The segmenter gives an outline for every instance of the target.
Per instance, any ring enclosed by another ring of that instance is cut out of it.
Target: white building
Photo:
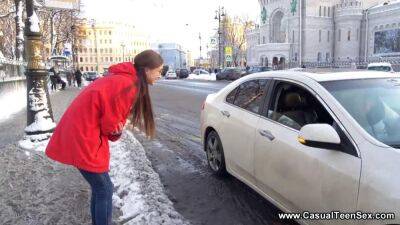
[[[261,11],[261,25],[254,30],[247,33],[247,65],[266,65],[274,67],[297,66],[306,64],[325,63],[339,63],[361,62],[388,59],[400,60],[400,0],[383,3],[377,0],[259,0]]]

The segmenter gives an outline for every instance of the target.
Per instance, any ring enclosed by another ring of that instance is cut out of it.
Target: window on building
[[[103,49],[101,47],[100,52],[101,53],[103,53]]]
[[[328,17],[330,17],[330,7],[328,7]]]
[[[83,62],[83,58],[81,56],[80,58],[80,62]]]
[[[113,57],[110,57],[110,62],[113,62]]]
[[[102,42],[104,41],[100,40],[100,44],[104,43]]]
[[[86,67],[86,71],[89,71],[89,69],[90,68]]]
[[[357,29],[356,34],[356,39],[358,42],[359,38],[359,29]]]
[[[351,31],[350,30],[348,31],[347,40],[350,41],[351,41]]]
[[[111,53],[113,52],[111,47],[109,50],[110,54]]]
[[[319,30],[319,42],[321,42],[322,38],[322,30]]]
[[[93,59],[91,56],[89,59],[90,64],[91,62],[92,64]]]
[[[329,62],[330,57],[330,53],[326,53],[326,62]]]
[[[322,13],[322,6],[320,6],[319,9],[319,17],[321,17]]]
[[[109,35],[112,35],[112,31],[109,31]]]
[[[323,14],[325,18],[326,16],[326,7],[324,5],[324,14]]]
[[[338,36],[338,40],[340,43],[341,39],[341,29],[339,29]]]
[[[294,61],[298,61],[298,53],[295,53],[295,56]]]
[[[110,44],[112,44],[112,40],[110,38],[109,43]]]
[[[266,43],[266,39],[264,35],[263,38],[263,39],[262,43],[265,44]]]
[[[322,53],[320,52],[318,52],[317,57],[317,61],[320,62],[322,61]]]
[[[105,62],[108,62],[108,57],[105,57]]]
[[[88,62],[88,58],[86,56],[85,58],[85,62]]]
[[[95,68],[91,67],[91,71],[94,71],[94,69]]]
[[[106,54],[108,53],[108,49],[107,48],[105,49],[104,50]]]
[[[100,62],[103,62],[103,57],[100,57]]]
[[[292,43],[296,42],[295,41],[295,31],[293,29],[292,34]]]
[[[327,42],[330,42],[330,31],[328,29],[327,36]]]

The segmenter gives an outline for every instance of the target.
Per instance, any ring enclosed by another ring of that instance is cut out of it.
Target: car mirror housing
[[[327,124],[309,124],[302,127],[299,133],[298,140],[302,144],[311,147],[327,149],[332,150],[341,150],[341,141],[339,136],[337,132],[331,125]]]

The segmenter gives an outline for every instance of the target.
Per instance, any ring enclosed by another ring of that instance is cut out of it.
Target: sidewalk
[[[48,159],[43,152],[21,149],[17,143],[23,136],[23,130],[26,125],[26,110],[23,110],[0,124],[0,224],[9,225],[65,225],[79,225],[92,224],[89,210],[90,188],[75,168],[57,163]],[[174,208],[172,203],[165,194],[157,173],[155,173],[146,157],[143,147],[130,132],[124,132],[123,136],[120,141],[111,144],[111,178],[114,183],[114,193],[113,200],[114,204],[113,215],[114,224],[188,224]],[[54,116],[57,123],[66,108],[79,92],[75,87],[67,90],[50,94]]]

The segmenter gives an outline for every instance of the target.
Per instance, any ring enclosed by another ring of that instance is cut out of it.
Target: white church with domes
[[[362,0],[259,0],[261,11],[261,18],[260,25],[255,29],[247,32],[247,65],[252,66],[259,65],[279,68],[312,65],[324,65],[358,63],[363,63],[371,61],[388,60],[400,61],[400,0],[393,1]]]

